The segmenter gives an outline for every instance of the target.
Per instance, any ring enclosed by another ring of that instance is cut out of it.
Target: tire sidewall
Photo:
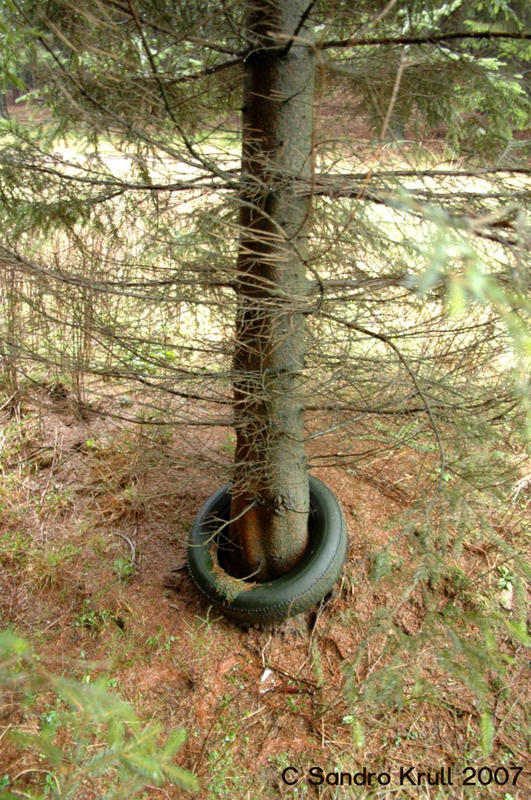
[[[250,588],[240,592],[229,602],[220,590],[216,575],[220,568],[214,561],[218,537],[228,532],[231,484],[226,484],[211,495],[200,509],[189,534],[187,549],[187,560],[191,577],[204,596],[226,614],[248,622],[265,622],[279,620],[300,613],[321,600],[330,590],[339,577],[345,562],[347,546],[347,535],[344,517],[337,498],[325,484],[313,476],[309,476],[310,498],[310,541],[307,551],[295,568],[285,575],[274,580],[254,585]]]

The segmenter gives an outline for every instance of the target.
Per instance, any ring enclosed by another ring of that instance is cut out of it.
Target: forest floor
[[[498,798],[516,800],[529,796],[528,776],[517,771],[526,765],[525,711],[529,693],[522,637],[518,632],[523,590],[507,568],[504,542],[523,547],[526,489],[513,501],[484,511],[494,519],[499,545],[479,529],[459,538],[458,532],[429,542],[414,522],[413,506],[434,489],[430,457],[408,447],[378,452],[355,468],[317,467],[311,471],[334,489],[344,509],[349,533],[348,562],[337,592],[320,606],[277,628],[241,628],[202,600],[184,568],[187,529],[202,503],[216,487],[208,463],[230,464],[231,442],[226,428],[176,428],[125,424],[101,412],[120,411],[119,402],[81,413],[64,386],[28,391],[16,409],[5,403],[0,414],[0,628],[11,628],[29,642],[48,671],[90,683],[103,678],[109,690],[130,702],[143,722],[159,721],[164,736],[181,727],[188,735],[175,761],[198,776],[200,800],[275,800],[279,798]],[[58,722],[63,702],[47,692],[26,703],[6,693],[0,707],[0,784],[22,797],[60,784],[61,772],[12,737],[13,732],[34,732]],[[166,784],[145,789],[142,798],[181,798],[184,791]],[[486,606],[507,632],[491,642],[481,610]],[[80,800],[95,800],[105,795],[96,778],[78,791]],[[314,466],[327,460],[316,437],[309,452]],[[439,564],[428,577],[419,577],[430,558]]]

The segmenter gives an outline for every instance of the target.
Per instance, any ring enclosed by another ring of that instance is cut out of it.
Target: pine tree
[[[26,88],[27,106],[40,114],[3,120],[0,165],[2,299],[4,314],[0,335],[6,382],[42,363],[70,373],[80,396],[86,373],[138,383],[158,410],[172,400],[172,416],[190,423],[233,425],[236,431],[231,535],[242,547],[242,561],[234,571],[264,579],[284,573],[298,560],[307,543],[308,487],[305,441],[343,429],[346,447],[319,454],[310,466],[337,463],[351,468],[361,456],[348,442],[376,420],[402,418],[417,436],[430,432],[438,453],[441,482],[449,468],[464,472],[456,456],[450,466],[445,441],[460,422],[477,437],[514,408],[513,382],[497,364],[512,337],[520,351],[527,341],[520,314],[525,287],[522,144],[513,134],[528,123],[523,66],[530,51],[519,3],[360,3],[299,0],[92,2],[4,2],[0,25],[3,85],[14,79]],[[328,415],[323,431],[304,428],[304,410]]]

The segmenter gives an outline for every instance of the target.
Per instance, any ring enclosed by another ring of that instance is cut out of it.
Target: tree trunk
[[[7,102],[7,95],[0,90],[0,118],[7,119],[9,118]]]
[[[307,223],[310,212],[310,198],[295,195],[294,179],[311,177],[313,104],[315,65],[312,28],[304,17],[310,0],[255,0],[249,3],[247,29],[252,51],[245,63],[242,158],[241,231],[237,282],[238,302],[234,364],[235,425],[237,434],[231,514],[231,538],[239,547],[240,557],[236,572],[264,581],[285,573],[295,565],[307,547],[309,495],[303,434],[303,370],[305,338]]]

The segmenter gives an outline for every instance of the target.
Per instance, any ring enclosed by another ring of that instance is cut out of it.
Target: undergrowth
[[[141,722],[131,705],[109,689],[105,682],[86,683],[49,672],[38,655],[32,652],[27,642],[8,630],[0,633],[0,692],[3,706],[16,706],[21,721],[4,731],[13,747],[30,752],[30,766],[15,773],[5,773],[2,778],[0,796],[4,800],[13,800],[21,796],[29,798],[74,798],[84,796],[96,789],[98,796],[110,800],[127,800],[143,790],[169,783],[189,792],[198,788],[198,782],[190,772],[174,764],[173,759],[187,737],[183,729],[163,734],[161,725],[156,722],[145,724]]]
[[[297,623],[295,630],[243,631],[203,604],[182,570],[178,587],[170,592],[161,586],[162,573],[182,560],[185,534],[201,499],[213,488],[214,473],[184,473],[185,453],[202,450],[201,433],[182,441],[177,437],[91,422],[70,422],[75,448],[54,437],[49,427],[64,422],[64,408],[40,422],[28,398],[18,417],[3,418],[0,505],[0,556],[5,584],[0,601],[3,619],[23,636],[5,633],[2,639],[2,680],[0,797],[109,797],[179,797],[199,781],[201,798],[320,798],[334,800],[349,795],[338,774],[390,774],[390,784],[357,782],[354,796],[363,800],[387,796],[436,800],[474,797],[516,800],[526,797],[526,774],[514,776],[527,754],[525,710],[528,696],[524,657],[530,642],[525,628],[529,571],[527,564],[525,462],[521,443],[501,425],[496,447],[470,428],[447,451],[443,475],[422,427],[381,423],[377,434],[391,446],[395,435],[401,447],[389,448],[383,471],[377,458],[349,471],[320,472],[337,490],[346,514],[352,546],[339,593]],[[451,767],[454,785],[400,785],[401,768],[419,774]],[[224,458],[225,434],[205,441],[213,454]],[[189,771],[175,767],[173,758],[184,739],[183,728],[190,734],[181,754]],[[488,782],[463,784],[469,768]],[[310,767],[322,768],[323,782],[311,783]],[[381,522],[375,523],[374,497],[378,499]],[[68,484],[74,462],[77,485]]]

